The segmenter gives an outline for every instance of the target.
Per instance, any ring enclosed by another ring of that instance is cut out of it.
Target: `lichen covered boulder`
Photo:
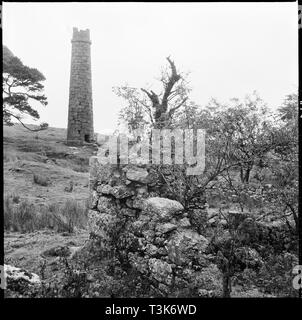
[[[7,291],[13,292],[20,295],[28,293],[34,290],[35,290],[41,286],[41,281],[38,275],[34,273],[28,271],[24,269],[5,264],[4,265],[4,279]]]
[[[156,197],[152,197],[145,200],[144,205],[144,210],[152,212],[152,213],[157,215],[160,221],[170,221],[176,215],[180,213],[184,209],[183,207],[178,201],[172,200],[165,198]]]
[[[178,265],[184,265],[194,259],[202,255],[205,251],[208,245],[208,240],[204,237],[196,232],[191,230],[180,230],[172,236],[169,240],[167,244],[167,251],[169,259],[174,263]]]

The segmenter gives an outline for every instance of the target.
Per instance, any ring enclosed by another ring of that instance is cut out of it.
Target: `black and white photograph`
[[[205,299],[230,298],[300,298],[302,265],[299,261],[299,151],[299,92],[298,63],[299,3],[293,2],[2,2],[3,107],[3,263],[0,267],[0,286],[4,293],[4,300],[20,298],[192,298]],[[196,313],[195,303],[150,306],[146,311],[140,307],[118,306],[108,301],[103,316],[141,317],[145,314],[187,315]]]

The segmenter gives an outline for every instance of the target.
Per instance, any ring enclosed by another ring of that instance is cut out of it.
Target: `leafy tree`
[[[272,221],[287,225],[290,233],[284,228],[280,228],[280,236],[289,239],[288,248],[288,255],[296,259],[295,252],[298,230],[298,156],[297,151],[298,125],[298,108],[297,95],[293,94],[287,96],[282,105],[275,114],[266,119],[254,117],[252,112],[242,113],[245,117],[244,122],[240,116],[237,124],[234,119],[238,119],[233,109],[225,111],[224,116],[230,114],[233,120],[228,124],[236,127],[241,124],[238,136],[234,130],[230,142],[230,162],[241,160],[244,165],[245,154],[250,156],[253,161],[253,174],[249,174],[248,185],[246,179],[238,180],[233,167],[222,172],[216,184],[220,196],[230,207],[236,204],[240,206],[241,211],[249,211],[255,222],[270,226]],[[243,272],[237,267],[244,266],[238,257],[238,252],[253,253],[242,241],[238,227],[233,225],[226,214],[225,219],[227,223],[224,227],[225,231],[218,232],[213,239],[212,243],[216,257],[216,262],[223,274],[223,279],[224,296],[229,296],[231,291],[231,280],[234,276],[238,277]],[[270,244],[262,243],[262,247],[263,262],[260,272],[252,279],[253,283],[267,292],[274,293],[281,290],[285,294],[293,294],[291,288],[291,281],[284,281],[284,270],[290,271],[292,267],[286,265],[285,260],[273,250],[267,259],[267,254],[271,251]],[[214,111],[223,121],[224,132],[228,132],[227,117],[222,117],[224,110]],[[253,248],[255,254],[259,243],[250,239],[248,245]],[[248,145],[240,144],[240,140],[244,138],[252,143]],[[274,276],[270,273],[272,267],[274,271]],[[278,261],[272,266],[272,260]]]
[[[298,297],[298,291],[294,289],[292,284],[293,278],[292,271],[295,266],[299,264],[297,256],[291,253],[287,252],[283,252],[280,254],[268,254],[266,262],[262,267],[257,275],[254,280],[259,288],[263,288],[262,290],[268,293],[271,293],[281,297]]]
[[[226,163],[239,163],[240,177],[238,182],[236,167],[232,166],[226,168],[220,175],[215,187],[222,198],[233,207],[238,205],[240,210],[252,212],[259,215],[259,219],[266,218],[266,220],[281,220],[287,224],[290,230],[296,231],[298,227],[298,152],[297,148],[298,130],[297,123],[298,111],[297,95],[288,95],[280,108],[273,115],[266,112],[261,116],[253,111],[243,112],[245,119],[236,123],[234,109],[216,110],[215,118],[222,120],[216,122],[216,131],[222,133],[216,137],[212,142],[218,146],[213,152],[213,157],[227,142],[229,146],[229,155],[226,159]],[[229,129],[231,127],[237,128],[240,124],[239,134]],[[226,115],[231,115],[228,123]],[[244,132],[244,128],[249,129]],[[213,127],[213,123],[209,124]]]
[[[138,129],[145,129],[149,127],[150,122],[152,123],[153,119],[152,115],[147,103],[146,99],[142,99],[139,94],[139,90],[137,88],[133,88],[126,85],[127,86],[113,88],[113,90],[117,96],[121,97],[127,101],[127,106],[121,109],[119,115],[119,119],[121,123],[126,123],[128,127],[129,132],[132,133]]]
[[[243,101],[236,99],[232,99],[231,105],[223,106],[214,101],[214,116],[216,124],[216,129],[220,134],[219,140],[224,143],[227,139],[228,147],[228,162],[237,162],[240,172],[240,179],[242,183],[249,183],[252,170],[255,166],[264,162],[269,151],[272,149],[273,139],[270,129],[272,125],[272,118],[266,106],[255,92],[251,95],[247,95]]]
[[[42,93],[44,86],[40,83],[46,79],[41,72],[36,69],[25,66],[18,57],[14,56],[8,48],[4,46],[3,49],[3,119],[5,124],[9,125],[13,125],[12,119],[16,119],[27,129],[33,131],[37,131],[45,129],[49,126],[45,123],[42,123],[38,129],[32,129],[25,125],[22,120],[22,115],[28,115],[35,119],[39,119],[39,113],[30,105],[34,101],[38,102],[45,106],[47,105],[47,97]]]
[[[294,224],[294,232],[298,233],[298,101],[296,93],[286,96],[286,97],[282,105],[278,110],[279,121],[274,130],[274,147],[269,160],[268,165],[271,175],[272,187],[264,193],[265,205],[268,206],[275,215],[285,221],[289,227],[289,229],[293,229],[292,226]]]

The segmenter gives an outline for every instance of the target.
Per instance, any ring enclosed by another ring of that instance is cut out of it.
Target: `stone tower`
[[[90,33],[88,29],[84,30],[78,30],[77,28],[73,28],[71,66],[69,100],[68,122],[67,139],[67,143],[70,145],[82,145],[84,141],[86,142],[90,142],[94,139],[93,118],[92,95],[91,66],[91,62],[90,47],[91,43],[90,38]]]

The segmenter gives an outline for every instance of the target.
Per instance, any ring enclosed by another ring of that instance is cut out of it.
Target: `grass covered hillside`
[[[82,147],[70,147],[65,144],[67,130],[59,128],[51,128],[38,132],[31,132],[17,124],[13,126],[4,126],[3,132],[4,200],[5,244],[5,263],[26,268],[30,271],[40,273],[41,261],[55,259],[59,254],[42,255],[46,251],[56,247],[66,248],[71,252],[82,245],[88,237],[88,233],[86,229],[87,217],[87,204],[89,193],[89,158],[95,150],[90,144]]]

